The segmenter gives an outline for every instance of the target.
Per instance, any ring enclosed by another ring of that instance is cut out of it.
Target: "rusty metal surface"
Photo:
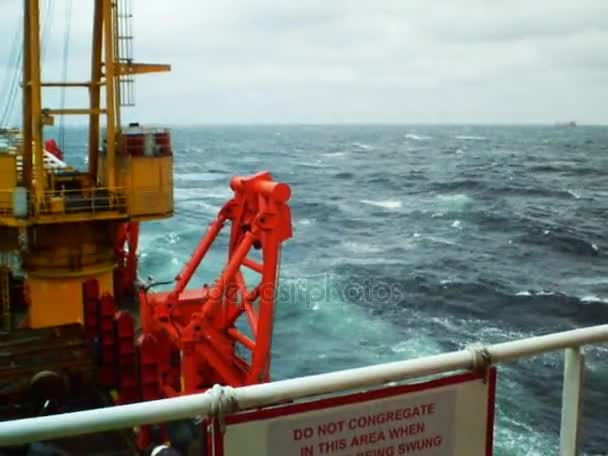
[[[0,332],[0,421],[50,414],[63,413],[113,405],[107,391],[97,387],[95,380],[96,363],[82,326],[77,324],[39,329],[24,329],[8,332]],[[77,437],[36,444],[41,448],[32,450],[26,446],[10,449],[0,449],[0,455],[9,454],[31,454],[27,451],[45,451],[44,446],[54,454],[77,455],[137,455],[132,430],[124,430]]]
[[[35,329],[23,329],[5,333],[0,333],[0,384],[19,380],[45,370],[89,374],[94,372],[95,364],[82,327],[76,324],[49,328]]]

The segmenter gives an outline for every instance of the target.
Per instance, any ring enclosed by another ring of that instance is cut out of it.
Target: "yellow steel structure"
[[[122,156],[117,164],[121,172],[118,176],[118,186],[127,189],[126,200],[131,216],[139,219],[156,218],[160,215],[170,216],[173,211],[173,186],[172,157],[140,157]]]
[[[40,0],[24,0],[23,79],[23,109],[22,142],[16,154],[0,153],[0,233],[8,242],[0,242],[0,252],[17,250],[22,262],[28,308],[27,323],[35,328],[83,321],[82,284],[89,279],[97,279],[101,292],[113,293],[113,271],[116,263],[115,242],[119,225],[126,222],[167,217],[173,213],[172,158],[171,154],[130,157],[121,149],[120,76],[171,70],[168,65],[140,64],[121,59],[118,53],[117,22],[119,18],[117,3],[112,0],[92,0],[93,18],[90,81],[69,82],[65,81],[45,82],[41,80]],[[88,171],[58,172],[44,167],[44,125],[53,125],[53,115],[83,115],[88,117]],[[51,109],[43,107],[43,89],[57,87],[89,90],[88,107]],[[6,279],[0,282],[0,299],[3,309],[9,305]],[[101,139],[102,124],[105,128],[105,138]],[[16,158],[20,158],[20,170]]]

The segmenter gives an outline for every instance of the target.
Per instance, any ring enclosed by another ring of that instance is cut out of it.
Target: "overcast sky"
[[[158,123],[334,123],[359,122],[434,123],[549,123],[573,119],[583,123],[608,123],[608,0],[375,0],[134,0],[135,26],[135,58],[140,61],[173,64],[172,74],[140,76],[137,83],[137,108],[130,110],[129,118]],[[88,73],[91,1],[74,0],[70,72],[72,80]],[[56,0],[44,70],[48,79],[59,79],[66,0]],[[5,45],[0,48],[1,82],[4,78],[14,28],[18,21],[17,0],[0,0],[0,27]],[[71,96],[71,105],[84,98]],[[56,102],[51,96],[45,104]]]

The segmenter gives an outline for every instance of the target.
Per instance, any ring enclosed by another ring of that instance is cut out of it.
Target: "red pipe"
[[[255,261],[248,258],[244,258],[242,264],[247,267],[259,273],[263,273],[264,267],[262,264],[255,262]]]
[[[235,328],[230,328],[227,332],[229,336],[254,352],[256,346],[255,342]]]
[[[225,221],[225,217],[221,215],[215,221],[211,223],[209,229],[202,238],[189,261],[187,262],[177,278],[177,282],[174,291],[176,295],[179,295],[185,288],[202,260],[207,253],[212,244],[224,225]]]
[[[204,320],[209,319],[217,310],[218,305],[220,304],[223,297],[226,284],[230,282],[241,265],[244,259],[248,253],[254,241],[254,236],[251,232],[247,232],[243,238],[240,244],[235,251],[226,268],[220,275],[214,286],[211,289],[209,293],[210,298],[204,305],[202,311],[202,316]]]

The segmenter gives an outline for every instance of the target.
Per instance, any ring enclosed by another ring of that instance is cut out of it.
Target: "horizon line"
[[[562,125],[562,122],[481,122],[384,122],[376,121],[354,122],[244,122],[202,122],[196,123],[174,122],[140,122],[137,123],[142,126],[159,127],[163,126],[172,127],[316,127],[325,126],[329,127],[368,126],[421,127],[457,126],[466,127],[523,127],[532,126],[565,128],[588,127],[608,127],[608,123],[578,123],[573,127],[566,125]],[[87,127],[88,123],[68,123],[64,125],[67,127]]]

